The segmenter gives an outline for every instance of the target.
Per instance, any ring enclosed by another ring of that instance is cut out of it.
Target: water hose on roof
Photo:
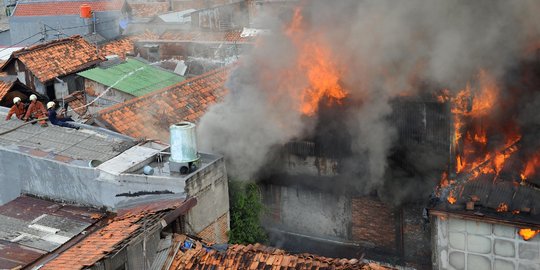
[[[40,119],[36,119],[26,122],[23,124],[11,129],[1,132],[0,131],[0,136],[14,131],[20,128],[29,124],[35,123],[39,121],[46,120],[48,120],[48,118],[38,118]]]

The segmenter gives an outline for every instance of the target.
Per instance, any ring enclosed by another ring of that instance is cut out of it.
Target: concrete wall
[[[351,218],[350,199],[345,196],[338,196],[333,194],[284,186],[272,185],[262,186],[263,198],[268,211],[264,218],[262,223],[268,228],[273,228],[285,231],[316,237],[337,240],[346,241],[351,238],[350,228],[351,222]]]
[[[455,217],[442,218],[440,217],[434,217],[434,228],[432,228],[434,245],[434,252],[433,269],[458,269],[481,270],[485,269],[504,270],[533,270],[540,269],[540,237],[536,237],[529,241],[525,241],[517,234],[518,228],[510,226],[502,225],[470,220],[466,220]]]
[[[224,161],[222,157],[204,170],[199,171],[190,177],[186,182],[186,192],[189,196],[197,198],[197,204],[190,210],[186,216],[186,232],[194,234],[199,234],[204,231],[212,230],[215,232],[213,236],[207,233],[207,240],[218,243],[224,243],[228,240],[223,233],[223,218],[226,222],[226,230],[229,231],[229,209],[228,180]]]
[[[162,177],[131,174],[116,176],[105,173],[93,168],[74,165],[22,153],[15,149],[1,148],[0,153],[0,185],[5,186],[0,193],[0,204],[5,203],[19,196],[20,192],[27,193],[59,200],[63,200],[100,207],[104,206],[111,209],[122,203],[126,203],[136,198],[121,195],[130,193],[160,191],[169,191],[175,193],[184,193],[185,182],[177,178],[166,178]]]
[[[109,106],[113,104],[122,103],[128,100],[135,98],[135,96],[131,95],[115,89],[111,88],[108,92],[103,95],[96,103],[100,105]],[[84,88],[85,88],[87,94],[91,96],[96,97],[103,93],[108,87],[102,84],[92,80],[84,78],[85,84]]]
[[[59,16],[13,16],[9,17],[11,42],[16,43],[25,40],[21,45],[28,45],[38,42],[42,37],[46,40],[51,40],[59,38],[64,38],[73,35],[85,35],[89,34],[92,28],[86,25],[90,22],[83,20],[78,14],[73,15]],[[119,28],[119,20],[121,13],[118,11],[114,12],[96,12],[97,23],[96,24],[96,30],[99,34],[108,39],[116,38],[120,35]],[[45,32],[43,32],[43,25],[48,25]],[[38,34],[31,38],[34,34]],[[24,39],[29,38],[28,41]]]

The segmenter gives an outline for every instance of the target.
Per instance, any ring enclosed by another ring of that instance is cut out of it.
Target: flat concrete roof
[[[25,124],[25,122],[15,119],[4,121],[5,114],[0,111],[0,141],[0,145],[7,148],[18,147],[20,151],[26,151],[33,155],[59,160],[64,157],[63,161],[78,160],[97,160],[103,162],[113,158],[134,145],[133,141],[124,136],[110,132],[100,131],[100,129],[88,126],[77,130],[53,125],[49,123],[49,127],[42,127],[38,124]]]

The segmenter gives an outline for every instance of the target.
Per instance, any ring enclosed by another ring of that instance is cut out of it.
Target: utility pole
[[[42,42],[46,40],[47,40],[47,31],[46,26],[45,24],[41,22],[42,25],[41,30],[42,37],[41,40]]]

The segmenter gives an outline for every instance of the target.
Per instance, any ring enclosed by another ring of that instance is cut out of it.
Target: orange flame
[[[508,205],[505,203],[500,203],[497,209],[495,210],[498,212],[507,212],[508,210]]]
[[[338,69],[338,65],[333,61],[334,57],[331,55],[331,51],[323,39],[318,36],[307,36],[304,31],[303,20],[301,9],[297,8],[294,13],[293,18],[285,33],[292,41],[297,48],[299,53],[296,65],[297,70],[306,74],[309,85],[301,92],[299,97],[297,97],[300,101],[299,110],[306,115],[313,115],[318,109],[319,103],[323,98],[327,98],[331,102],[340,103],[347,95],[346,91],[341,87],[339,80],[343,72]]]
[[[457,201],[456,197],[454,196],[454,192],[452,191],[450,191],[449,196],[448,194],[447,201],[451,204],[455,204]]]
[[[520,229],[518,234],[523,237],[524,240],[527,241],[535,237],[540,231],[540,230],[534,230],[527,228],[525,229]]]
[[[524,181],[532,176],[536,173],[536,169],[539,165],[540,167],[540,153],[537,153],[529,159],[526,164],[524,169],[521,173],[521,177],[522,181]]]

